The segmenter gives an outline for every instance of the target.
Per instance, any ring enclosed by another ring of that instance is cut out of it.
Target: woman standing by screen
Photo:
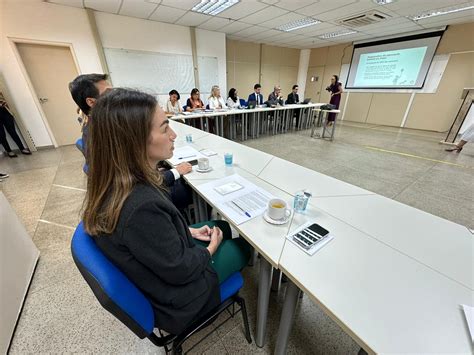
[[[331,82],[330,86],[329,86],[325,89],[331,93],[330,103],[329,101],[329,103],[335,106],[335,109],[339,109],[340,102],[341,98],[341,94],[343,93],[342,85],[339,81],[339,79],[338,75],[333,75],[331,78]],[[328,116],[328,125],[330,126],[335,121],[336,115],[335,113],[329,113]]]

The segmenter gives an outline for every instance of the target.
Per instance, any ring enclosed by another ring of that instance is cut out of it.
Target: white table
[[[379,195],[369,195],[367,196],[349,196],[337,198],[322,198],[311,202],[323,210],[392,248],[393,248],[466,287],[474,291],[474,237],[466,227]]]
[[[237,164],[232,169],[267,190],[291,203],[292,196],[296,191],[306,188],[313,193],[306,215],[294,214],[290,227],[268,225],[260,217],[235,227],[262,256],[260,273],[256,344],[263,347],[268,300],[271,266],[281,269],[289,278],[278,338],[277,353],[284,353],[300,288],[314,301],[368,352],[428,353],[433,352],[469,353],[473,350],[460,304],[474,305],[473,281],[474,251],[473,237],[464,227],[289,162],[207,133],[202,134],[195,128],[172,122],[172,127],[181,134],[192,133],[195,147],[211,149],[219,153],[217,157],[212,157],[213,175],[193,173],[185,177],[198,194],[200,184],[231,174],[224,165],[223,153],[229,151],[234,153]],[[313,218],[335,235],[335,239],[313,256],[309,256],[284,238],[290,228],[294,228]],[[178,137],[177,145],[185,144],[182,137]]]
[[[312,170],[290,162],[280,158],[274,157],[258,176],[262,179],[270,182],[275,186],[289,193],[294,195],[298,190],[307,189],[312,193],[313,201],[320,197],[337,196],[364,195],[373,195],[374,193],[369,191]]]
[[[310,256],[290,242],[286,241],[280,260],[279,267],[289,278],[276,349],[276,354],[284,354],[298,297],[298,287],[302,290],[350,335],[362,347],[368,352],[381,353],[415,354],[426,353],[471,353],[473,349],[460,304],[472,305],[474,301],[472,290],[430,268],[425,265],[378,240],[364,233],[317,208],[311,206],[306,215],[295,215],[290,230],[294,229],[308,219],[313,219],[330,231],[336,237],[314,255]]]

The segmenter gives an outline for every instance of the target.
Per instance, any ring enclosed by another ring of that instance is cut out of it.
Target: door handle
[[[43,104],[47,102],[48,102],[48,98],[39,98],[40,103]]]

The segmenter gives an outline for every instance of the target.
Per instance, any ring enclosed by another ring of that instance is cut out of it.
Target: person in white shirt
[[[182,108],[180,102],[179,103],[180,95],[177,90],[174,89],[169,92],[169,99],[166,104],[165,113],[169,115],[175,115],[181,112],[182,112]]]
[[[220,89],[219,86],[215,85],[211,88],[211,94],[208,100],[208,104],[210,109],[223,109],[227,108],[227,106],[225,102],[220,93]]]
[[[229,92],[229,95],[227,101],[227,106],[232,109],[236,109],[241,108],[240,102],[240,98],[238,97],[238,93],[236,89],[235,88],[231,88]]]

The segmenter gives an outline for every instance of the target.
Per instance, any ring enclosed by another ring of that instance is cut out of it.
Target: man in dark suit
[[[257,83],[257,84],[254,85],[254,93],[250,94],[248,98],[248,102],[254,101],[256,104],[257,105],[262,105],[264,102],[263,96],[261,93],[261,85]]]
[[[292,88],[292,92],[288,94],[287,100],[286,103],[289,104],[297,104],[299,103],[299,99],[298,90],[299,89],[298,85],[294,84]],[[297,109],[293,110],[293,117],[296,117],[296,127],[298,127],[299,123],[300,109]]]
[[[299,99],[298,90],[299,89],[298,85],[294,84],[292,88],[292,92],[288,94],[287,100],[286,103],[289,104],[297,104],[299,103]]]

